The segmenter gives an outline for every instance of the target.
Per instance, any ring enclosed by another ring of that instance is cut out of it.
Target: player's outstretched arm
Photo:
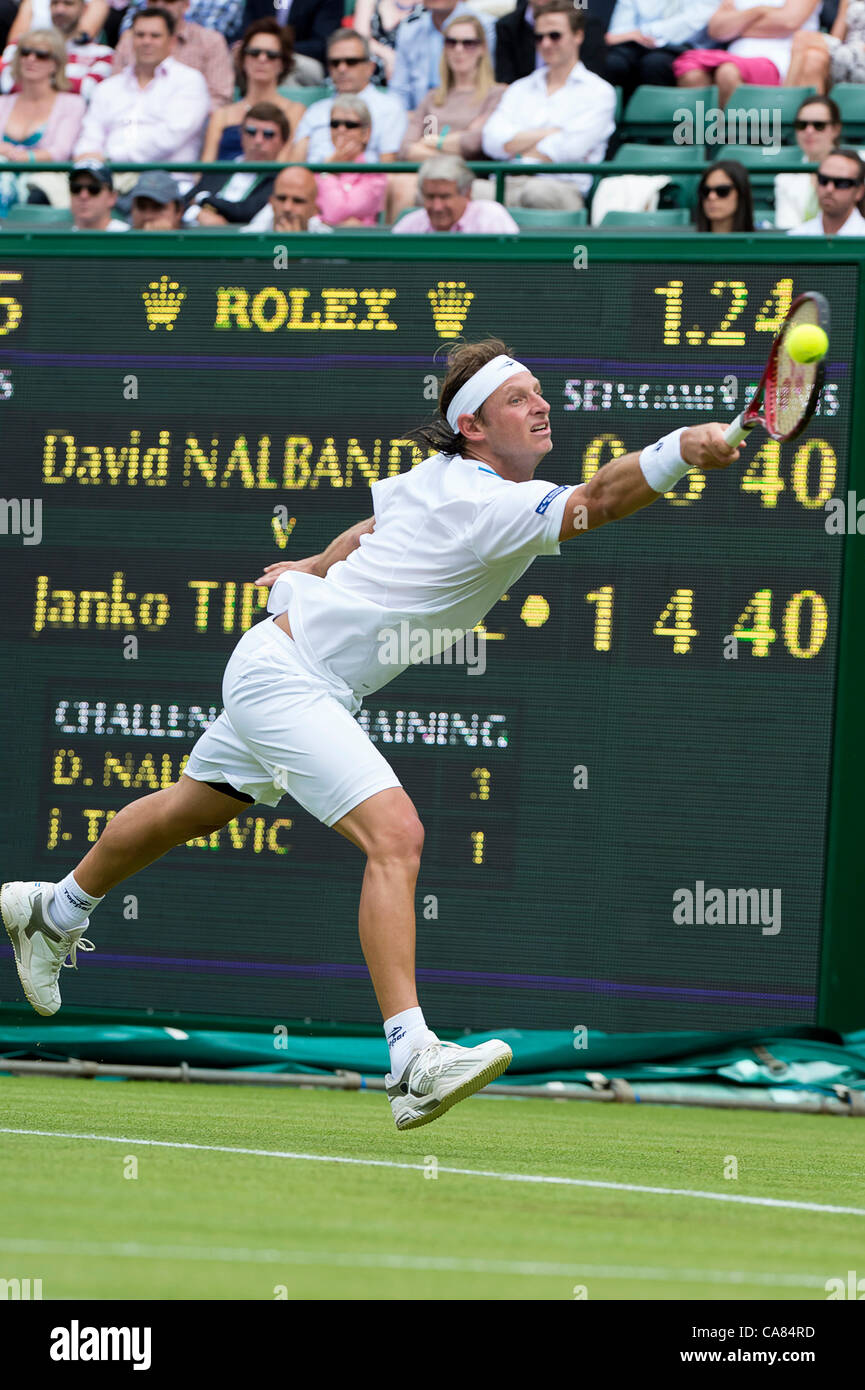
[[[676,472],[680,478],[692,467],[708,470],[725,468],[740,457],[739,449],[728,445],[724,437],[725,425],[713,422],[685,429],[659,442],[663,447],[651,446],[646,450],[623,455],[604,465],[588,483],[574,489],[567,499],[560,532],[560,542],[575,538],[584,532],[626,517],[648,505],[674,485]],[[647,479],[647,473],[660,487],[654,488]],[[675,459],[682,459],[677,469]],[[657,448],[658,460],[652,457]]]
[[[263,574],[254,583],[271,587],[283,572],[291,570],[298,570],[323,577],[332,565],[346,558],[353,551],[358,548],[362,536],[373,532],[376,520],[372,517],[357,524],[332,541],[321,554],[296,561],[275,562],[265,567]]]

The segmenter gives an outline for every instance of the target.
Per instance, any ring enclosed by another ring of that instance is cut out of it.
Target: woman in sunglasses
[[[842,126],[840,110],[834,100],[826,96],[806,98],[799,106],[793,123],[797,144],[802,154],[803,161],[817,164],[840,145]],[[784,173],[776,175],[774,183],[775,225],[777,229],[787,230],[815,217],[819,212],[816,176],[812,173]]]
[[[719,160],[714,162],[708,172],[702,176],[699,187],[696,215],[696,227],[699,232],[725,233],[754,231],[753,202],[748,173],[742,164],[734,160]]]
[[[359,171],[316,175],[318,209],[322,219],[329,227],[374,226],[384,206],[388,175],[367,173]],[[328,162],[369,162],[367,151],[371,133],[371,116],[367,104],[357,95],[341,95],[334,98],[330,114],[330,134],[334,148]]]
[[[66,44],[59,32],[53,29],[36,29],[21,38],[11,64],[11,72],[17,91],[0,97],[0,161],[17,168],[70,159],[87,108],[83,98],[70,92],[66,71]],[[27,200],[31,183],[42,187],[41,202],[55,194],[59,204],[68,206],[68,181],[63,175],[35,174],[30,178],[13,179],[4,174],[0,194],[4,205]]]
[[[455,154],[466,160],[482,159],[482,129],[506,90],[505,85],[496,83],[483,25],[474,15],[464,14],[450,20],[443,28],[443,49],[440,64],[441,85],[429,93],[418,108],[410,113],[400,158],[424,162],[438,153]],[[388,196],[388,217],[392,223],[404,210],[418,203],[417,175],[413,174],[391,175]],[[487,191],[485,182],[480,192]]]
[[[238,101],[214,111],[210,120],[201,157],[202,162],[237,159],[242,153],[242,125],[251,107],[264,103],[280,106],[289,123],[290,134],[279,158],[287,158],[293,135],[305,110],[302,104],[288,99],[279,93],[278,87],[291,74],[294,62],[291,32],[271,18],[263,18],[249,25],[240,43],[235,60],[237,81],[241,96]]]

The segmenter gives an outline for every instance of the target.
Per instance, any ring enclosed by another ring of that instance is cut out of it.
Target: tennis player
[[[501,1074],[513,1058],[509,1046],[497,1039],[469,1048],[439,1040],[426,1023],[416,992],[414,899],[424,833],[414,805],[389,764],[354,718],[364,700],[411,664],[409,655],[380,639],[407,621],[411,632],[426,634],[427,652],[439,652],[476,626],[538,556],[560,554],[560,545],[649,505],[693,468],[722,469],[739,457],[717,422],[681,428],[643,449],[609,461],[586,484],[558,486],[533,476],[552,447],[549,406],[533,373],[493,339],[453,349],[434,424],[416,432],[437,452],[412,470],[371,484],[374,515],[345,532],[318,557],[269,565],[257,582],[270,588],[267,617],[243,634],[228,662],[223,679],[224,710],[199,738],[178,783],[123,807],[75,869],[59,883],[9,882],[2,887],[0,906],[26,996],[36,1011],[49,1016],[60,1008],[59,969],[93,944],[83,939],[90,915],[111,889],[177,845],[220,829],[252,802],[275,807],[286,792],[313,815],[357,846],[366,857],[359,910],[360,941],[381,1011],[390,1057],[387,1091],[398,1130],[427,1124]]]

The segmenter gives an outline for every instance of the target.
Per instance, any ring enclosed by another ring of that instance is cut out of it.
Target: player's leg
[[[73,871],[58,884],[42,882],[8,882],[0,889],[0,911],[15,953],[16,967],[26,996],[35,1010],[44,1015],[54,1014],[60,1007],[59,973],[68,955],[75,966],[77,951],[94,949],[84,938],[91,911],[111,888],[157,859],[178,844],[220,828],[236,816],[243,802],[183,775],[175,785],[132,802],[109,821],[96,844]]]

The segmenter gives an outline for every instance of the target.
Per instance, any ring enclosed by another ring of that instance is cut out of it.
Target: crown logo
[[[441,338],[455,338],[461,335],[470,304],[474,298],[473,292],[467,289],[465,282],[440,282],[428,293],[436,330]]]
[[[166,274],[157,281],[152,281],[142,293],[147,318],[148,330],[153,331],[162,326],[168,331],[172,331],[182,303],[186,296],[186,291],[181,289],[177,281],[170,280]]]

